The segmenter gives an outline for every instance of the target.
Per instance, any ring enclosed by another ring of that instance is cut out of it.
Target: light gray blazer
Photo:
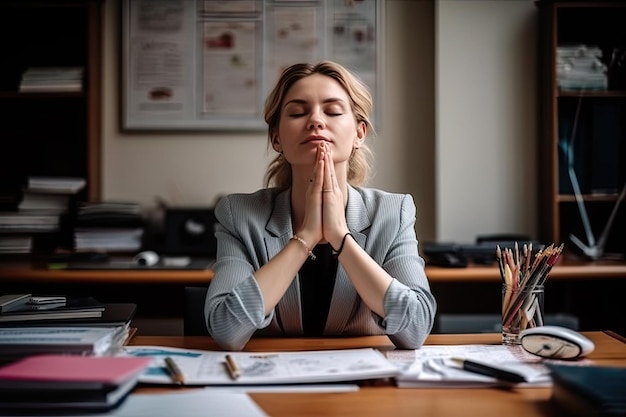
[[[214,210],[218,223],[216,227],[217,249],[216,262],[213,267],[215,274],[209,287],[205,304],[205,318],[209,332],[217,343],[228,350],[241,350],[253,335],[292,336],[303,335],[299,279],[294,279],[275,309],[268,316],[264,316],[264,302],[254,276],[255,271],[281,251],[293,235],[291,214],[290,189],[268,188],[249,194],[233,194],[222,198]],[[414,227],[416,210],[412,197],[407,194],[394,194],[374,189],[350,187],[346,214],[348,228],[360,246],[394,278],[384,298],[385,317],[381,317],[372,312],[361,299],[342,266],[339,264],[324,336],[388,335],[397,348],[418,349],[432,328],[436,309],[436,302],[431,292],[424,269],[424,261],[419,255]]]

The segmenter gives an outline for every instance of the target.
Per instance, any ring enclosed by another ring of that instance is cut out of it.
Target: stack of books
[[[0,212],[0,254],[14,255],[18,254],[22,254],[26,255],[32,253],[36,245],[37,240],[42,241],[48,238],[54,241],[54,235],[59,232],[60,224],[60,220],[59,215],[54,214],[17,212]]]
[[[124,342],[128,336],[129,330],[128,326],[100,327],[56,326],[24,326],[22,327],[0,327],[0,359],[5,360],[13,360],[32,355],[55,353],[73,355],[105,356],[118,354],[121,350]]]
[[[6,294],[0,296],[0,327],[41,326],[88,327],[113,327],[122,326],[129,327],[137,309],[137,305],[133,303],[102,303],[91,297],[70,298],[63,296],[34,296],[30,294]]]
[[[24,72],[19,86],[19,91],[22,92],[81,92],[83,88],[83,83],[84,67],[31,67]]]
[[[94,357],[62,355],[39,355],[21,359],[10,364],[0,367],[0,409],[38,409],[55,410],[55,414],[63,409],[74,410],[84,409],[93,411],[110,409],[119,405],[136,384],[139,376],[151,362],[151,358],[115,357]]]
[[[81,205],[78,209],[74,239],[74,246],[77,251],[129,252],[138,252],[142,247],[144,232],[144,221],[139,204],[134,203],[114,202],[89,202]]]
[[[54,242],[48,246],[53,246],[58,239],[62,228],[62,217],[71,211],[74,204],[75,195],[85,187],[86,183],[85,178],[61,177],[29,177],[16,211],[10,211],[0,212],[0,254],[28,254],[33,252],[38,242],[48,240]]]

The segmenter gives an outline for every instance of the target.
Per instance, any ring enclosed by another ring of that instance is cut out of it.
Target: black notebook
[[[550,369],[553,381],[552,400],[555,404],[573,415],[580,416],[625,417],[626,413],[626,368],[620,367],[565,365],[547,364],[546,366]]]
[[[104,303],[104,311],[101,312],[101,316],[96,317],[55,319],[51,318],[43,320],[35,320],[25,323],[22,321],[4,322],[0,322],[0,327],[12,327],[28,325],[29,326],[61,326],[66,327],[70,326],[75,327],[107,327],[120,326],[130,324],[137,310],[137,305],[133,303]]]
[[[91,297],[86,297],[82,298],[69,298],[64,302],[55,303],[35,304],[25,303],[18,308],[5,313],[0,314],[0,323],[21,322],[26,322],[46,320],[72,319],[101,317],[105,308],[104,304]]]

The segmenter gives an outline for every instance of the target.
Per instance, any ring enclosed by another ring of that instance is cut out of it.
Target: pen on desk
[[[226,362],[226,367],[229,374],[232,379],[235,380],[239,377],[241,372],[239,367],[232,356],[230,355],[226,355],[225,358]]]
[[[461,358],[450,358],[453,362],[461,366],[465,370],[476,373],[496,378],[496,379],[514,383],[527,382],[525,377],[520,374],[502,369],[497,368],[484,364]]]
[[[180,369],[171,357],[166,357],[164,360],[167,370],[172,380],[176,383],[181,385],[185,382],[183,374]]]

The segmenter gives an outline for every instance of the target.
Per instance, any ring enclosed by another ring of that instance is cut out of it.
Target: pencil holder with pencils
[[[533,288],[520,287],[502,284],[502,304],[503,308],[502,323],[502,338],[503,344],[509,345],[520,344],[519,335],[522,330],[533,327],[543,325],[544,307],[544,285],[538,285]],[[517,300],[521,308],[515,309],[512,308],[511,300]]]
[[[502,336],[503,344],[511,345],[520,344],[519,333],[525,329],[543,325],[544,309],[544,284],[552,267],[557,262],[564,246],[555,247],[551,245],[539,251],[533,256],[532,247],[524,246],[521,251],[516,244],[514,249],[507,249],[503,251],[498,247],[496,251],[502,282]]]

